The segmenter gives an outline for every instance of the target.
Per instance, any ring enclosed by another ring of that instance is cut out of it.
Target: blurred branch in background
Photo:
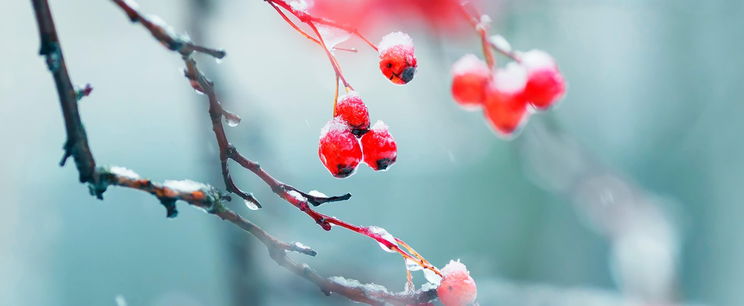
[[[517,141],[526,170],[543,189],[569,198],[574,204],[576,211],[588,221],[589,226],[608,240],[611,245],[609,264],[614,278],[629,301],[638,301],[646,305],[670,305],[676,303],[677,269],[680,238],[674,223],[661,198],[636,186],[628,180],[602,164],[569,136],[563,133],[556,124],[551,125],[542,120],[535,120]]]

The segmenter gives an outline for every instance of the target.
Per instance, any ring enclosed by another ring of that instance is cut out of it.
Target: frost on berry
[[[513,134],[526,120],[528,115],[527,108],[527,103],[523,96],[523,92],[526,84],[527,74],[525,68],[515,63],[509,63],[505,68],[497,70],[486,90],[484,113],[488,123],[498,133],[503,136],[508,136]]]
[[[448,306],[462,306],[471,305],[474,303],[477,296],[477,290],[476,283],[470,275],[465,265],[459,261],[451,261],[443,268],[441,270],[443,277],[437,288],[437,293],[439,298],[443,305]]]
[[[339,178],[344,178],[352,175],[362,158],[362,152],[358,142],[345,123],[337,119],[333,119],[327,123],[321,131],[318,154],[321,161],[333,176]]]
[[[414,47],[412,39],[406,34],[402,32],[394,32],[384,36],[378,46],[379,57],[380,59],[379,65],[383,75],[395,84],[402,85],[409,82],[413,79],[417,66],[417,61],[414,52]]]
[[[466,109],[476,109],[483,104],[485,97],[485,93],[491,74],[487,64],[472,54],[467,54],[454,63],[452,69],[452,84],[451,89],[454,100]]]
[[[336,104],[334,112],[335,116],[345,122],[351,128],[351,132],[358,137],[360,137],[369,130],[370,122],[367,108],[360,96],[353,92],[351,92],[346,95],[341,97]]]
[[[522,64],[526,69],[528,73],[527,83],[523,94],[525,99],[538,109],[546,109],[553,105],[565,92],[565,82],[553,58],[545,52],[540,50],[532,50],[522,54],[521,59]]]
[[[384,170],[391,166],[397,160],[397,146],[394,139],[389,132],[387,126],[383,122],[378,120],[375,124],[361,139],[361,143],[364,156],[364,162],[374,170]]]

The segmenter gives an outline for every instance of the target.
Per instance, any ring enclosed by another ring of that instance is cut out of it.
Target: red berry
[[[364,162],[374,170],[385,170],[395,162],[397,158],[397,146],[394,139],[390,134],[387,127],[383,122],[378,120],[375,124],[361,139],[361,143],[364,156]]]
[[[527,70],[528,74],[528,78],[523,97],[538,109],[546,109],[553,105],[565,92],[565,82],[553,58],[548,54],[539,50],[532,50],[524,53],[521,57],[522,64]]]
[[[333,176],[339,178],[344,178],[352,175],[362,158],[362,152],[358,141],[345,123],[337,119],[333,119],[327,123],[321,131],[318,154],[321,161]]]
[[[334,114],[351,127],[351,132],[358,137],[360,137],[369,130],[370,123],[368,111],[366,106],[360,97],[355,92],[351,92],[340,98],[335,107]]]
[[[477,296],[477,290],[476,283],[470,275],[465,265],[459,261],[451,261],[441,270],[443,277],[437,289],[438,296],[443,305],[448,306],[462,306],[471,305],[474,303]]]
[[[402,85],[408,83],[413,79],[417,66],[417,61],[414,52],[414,46],[412,40],[407,34],[400,32],[394,32],[384,36],[378,46],[379,56],[380,60],[379,65],[383,75],[395,84]]]
[[[452,68],[452,85],[451,89],[453,97],[462,107],[473,109],[482,106],[485,98],[485,91],[491,75],[490,71],[486,63],[479,59],[475,55],[469,54],[464,56],[455,63]]]
[[[503,135],[507,136],[515,132],[526,119],[528,114],[527,109],[527,103],[522,95],[526,81],[526,73],[523,67],[511,62],[506,68],[498,70],[494,75],[486,91],[486,97],[484,113],[488,122],[494,130]]]

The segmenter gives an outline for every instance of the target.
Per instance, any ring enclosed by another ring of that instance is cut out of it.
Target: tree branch
[[[96,167],[77,107],[78,99],[90,93],[89,86],[79,91],[72,86],[47,0],[31,0],[35,13],[41,41],[41,55],[46,57],[48,67],[54,78],[63,114],[67,135],[62,165],[70,155],[74,159],[82,182],[88,183],[91,193],[100,199],[109,186],[117,186],[139,190],[154,195],[166,208],[168,217],[175,217],[177,213],[175,202],[180,200],[225,220],[252,234],[267,247],[270,255],[278,264],[316,284],[325,294],[338,293],[352,300],[373,305],[388,303],[399,305],[423,303],[436,298],[436,290],[395,293],[391,293],[383,287],[369,284],[364,285],[339,278],[324,278],[305,264],[294,263],[286,254],[290,251],[315,256],[315,251],[299,243],[287,243],[277,239],[256,225],[224,206],[223,201],[230,198],[210,185],[187,180],[158,183],[141,177],[132,171],[121,167]],[[141,15],[131,1],[113,0],[129,17],[133,22],[141,22],[157,40],[170,49],[181,54],[187,66],[187,75],[193,87],[208,94],[210,102],[210,114],[221,153],[220,158],[228,190],[241,196],[247,201],[255,199],[239,190],[233,183],[226,165],[227,160],[231,159],[253,172],[266,182],[274,192],[286,199],[298,199],[293,192],[304,198],[302,208],[312,216],[308,202],[314,205],[348,199],[350,194],[336,197],[312,196],[278,181],[261,169],[259,165],[244,157],[227,141],[221,119],[234,120],[238,117],[222,109],[213,89],[213,85],[197,68],[196,63],[190,55],[194,52],[200,52],[219,58],[224,57],[226,52],[193,44],[187,37],[175,35],[169,27],[157,19],[148,18]],[[331,223],[347,227],[351,226],[336,220],[328,223],[329,229]]]

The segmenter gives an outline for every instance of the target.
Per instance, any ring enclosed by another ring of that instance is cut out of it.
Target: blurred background
[[[334,75],[321,49],[295,33],[264,1],[139,0],[143,11],[160,16],[181,33],[186,32],[198,43],[226,49],[229,55],[219,64],[208,58],[199,58],[227,106],[243,118],[243,123],[227,132],[235,145],[276,177],[306,191],[316,189],[329,194],[353,193],[352,200],[320,207],[321,211],[358,225],[379,225],[409,243],[438,267],[459,257],[478,283],[480,305],[742,305],[744,298],[743,183],[744,79],[744,1],[515,0],[486,2],[483,7],[494,19],[492,32],[504,35],[519,51],[540,48],[553,54],[570,86],[566,98],[553,110],[533,116],[517,139],[502,141],[487,126],[480,113],[462,111],[449,97],[450,65],[465,53],[480,53],[477,36],[469,30],[438,35],[413,15],[370,28],[367,36],[376,41],[386,33],[402,29],[414,37],[420,67],[413,83],[393,87],[378,71],[376,54],[354,39],[346,45],[360,48],[357,54],[338,53],[346,76],[365,98],[373,120],[385,120],[399,145],[398,162],[388,172],[376,173],[362,166],[351,179],[332,179],[317,158],[318,133],[331,114]],[[38,51],[38,34],[30,1],[1,1],[0,96],[0,195],[0,305],[347,305],[351,302],[337,296],[325,297],[314,285],[276,265],[258,241],[214,217],[181,204],[179,217],[170,220],[154,198],[138,191],[113,188],[98,202],[78,181],[74,166],[57,167],[65,134],[53,82]],[[196,95],[183,77],[181,58],[163,49],[140,25],[132,25],[111,1],[50,1],[71,75],[76,85],[91,83],[95,89],[79,106],[98,164],[125,166],[152,180],[193,179],[222,187],[216,146],[210,129],[204,97]],[[404,265],[396,255],[382,252],[374,241],[338,228],[326,233],[305,216],[279,198],[250,173],[233,166],[233,177],[262,201],[265,208],[251,212],[235,200],[230,206],[283,240],[304,242],[319,252],[317,257],[297,257],[325,275],[340,275],[402,291],[405,279]]]

